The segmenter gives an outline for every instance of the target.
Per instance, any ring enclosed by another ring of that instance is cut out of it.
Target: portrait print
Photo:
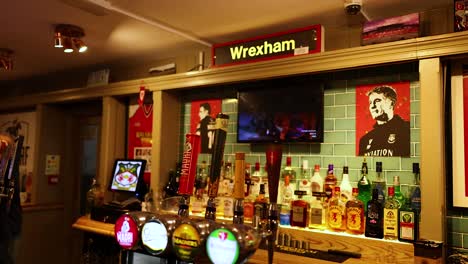
[[[218,99],[212,99],[206,100],[192,101],[191,106],[191,115],[190,119],[191,125],[190,132],[200,135],[200,153],[212,153],[212,145],[214,141],[214,132],[209,130],[209,125],[214,124],[216,115],[221,112],[222,100]]]
[[[410,82],[398,82],[396,83],[389,83],[366,85],[361,85],[356,87],[356,155],[361,156],[381,156],[392,157],[403,156],[405,157],[410,156]]]

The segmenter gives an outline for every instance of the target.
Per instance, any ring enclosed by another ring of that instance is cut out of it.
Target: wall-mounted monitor
[[[248,88],[239,88],[238,93],[238,111],[237,142],[242,143],[291,142],[323,142],[323,137],[324,109],[323,104],[324,92],[323,83],[306,76],[298,76],[285,78],[260,81],[246,85]]]
[[[113,171],[109,186],[109,191],[119,191],[124,192],[137,193],[139,185],[142,184],[144,171],[146,164],[146,160],[134,159],[117,159],[114,164]]]

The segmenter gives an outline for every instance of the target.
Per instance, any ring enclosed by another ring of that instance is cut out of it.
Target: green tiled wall
[[[468,213],[466,213],[455,211],[449,211],[447,217],[447,228],[448,234],[447,239],[450,247],[464,251],[465,254],[468,254]]]
[[[331,163],[335,165],[337,175],[340,180],[343,166],[349,166],[349,173],[353,185],[357,184],[363,157],[355,157],[355,128],[356,124],[355,119],[355,86],[364,83],[372,83],[402,81],[399,74],[393,74],[385,76],[369,77],[359,79],[326,81],[324,97],[324,142],[320,144],[285,144],[283,148],[283,155],[290,155],[292,159],[292,166],[299,171],[303,159],[308,159],[311,167],[315,164],[320,164],[322,176],[326,174],[326,166]],[[406,191],[413,182],[412,163],[419,162],[420,129],[418,120],[420,115],[419,102],[419,82],[413,79],[410,83],[411,103],[411,157],[404,158],[400,157],[385,158],[381,157],[367,157],[370,174],[370,178],[374,179],[375,161],[382,161],[385,176],[390,185],[393,181],[393,175],[399,175],[402,186],[402,191]],[[253,163],[259,160],[263,166],[265,162],[265,147],[236,142],[237,104],[237,99],[224,99],[222,105],[222,111],[230,116],[228,135],[225,147],[225,160],[229,159],[234,162],[234,153],[238,151],[246,152],[246,162]],[[183,107],[185,111],[182,118],[184,130],[181,136],[189,132],[190,116],[190,102],[186,102]],[[200,154],[199,162],[210,159],[207,154]],[[283,157],[283,163],[287,160]]]

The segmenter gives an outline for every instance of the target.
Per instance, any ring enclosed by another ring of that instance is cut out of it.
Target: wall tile
[[[334,147],[334,155],[345,156],[350,156],[354,155],[355,151],[355,144],[336,144]]]
[[[418,128],[414,128],[416,129],[410,129],[411,139],[412,142],[420,142],[420,129]]]
[[[329,107],[324,107],[324,117],[327,118],[342,118],[346,116],[346,107],[344,106],[327,106]]]
[[[335,95],[333,94],[325,94],[324,97],[324,106],[334,106],[335,104]]]
[[[333,131],[335,128],[334,123],[335,125],[335,120],[333,119],[325,119],[324,122],[324,131]]]
[[[468,249],[468,234],[464,233],[466,234],[463,234],[463,248]]]
[[[344,94],[336,94],[335,97],[335,104],[338,105],[346,105],[355,104],[356,102],[355,98],[355,94],[351,93],[346,93]]]
[[[336,119],[335,122],[335,130],[355,130],[356,123],[355,119]]]
[[[251,153],[250,152],[250,144],[235,144],[234,143],[233,148],[234,153],[237,152]]]
[[[400,170],[400,158],[396,157],[375,157],[374,156],[372,165],[375,166],[375,163],[378,162],[382,162],[382,167],[384,171],[391,170]]]
[[[333,155],[333,144],[320,144],[320,154],[323,155]],[[314,153],[316,152],[311,152]],[[314,145],[313,147],[315,147]]]
[[[346,142],[351,144],[355,144],[356,140],[356,135],[355,131],[347,131],[346,134],[346,138],[347,136]]]
[[[401,158],[401,169],[404,170],[412,171],[413,162],[414,163],[420,163],[420,159],[415,157],[411,157],[413,158]]]
[[[346,109],[346,117],[351,118],[351,117],[355,117],[356,115],[356,106],[354,105],[350,106],[347,106]]]
[[[410,104],[410,108],[412,113],[414,110],[414,113],[420,113],[420,101],[412,101]]]
[[[342,132],[325,132],[324,135],[324,143],[346,143],[346,132],[344,131],[340,131]]]
[[[344,157],[324,157],[323,160],[324,165],[328,166],[328,164],[333,164],[335,168],[343,167],[345,165],[345,161],[346,162]]]

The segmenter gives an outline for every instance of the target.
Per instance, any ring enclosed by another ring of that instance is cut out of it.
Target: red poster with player
[[[410,82],[397,82],[395,83],[388,83],[365,85],[360,85],[356,87],[356,155],[363,156],[385,156],[389,157],[396,156],[410,156]]]
[[[190,132],[195,133],[201,136],[200,141],[200,153],[211,153],[214,136],[212,132],[208,131],[208,126],[210,123],[214,123],[216,115],[221,112],[222,103],[222,99],[211,99],[207,100],[192,101],[191,106],[191,110],[190,121],[191,125]]]
[[[133,104],[129,106],[128,138],[128,151],[127,156],[131,159],[142,159],[147,161],[144,173],[144,179],[145,183],[150,184],[151,173],[151,160],[152,138],[153,104],[144,104],[142,98],[138,104]]]

